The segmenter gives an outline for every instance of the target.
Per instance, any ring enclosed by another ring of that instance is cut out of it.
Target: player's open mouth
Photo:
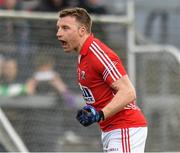
[[[67,44],[67,42],[63,40],[60,40],[61,42],[62,47],[65,47]]]

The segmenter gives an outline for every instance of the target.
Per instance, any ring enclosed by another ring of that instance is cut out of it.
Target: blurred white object
[[[52,80],[55,75],[56,74],[52,71],[49,71],[45,72],[39,72],[35,73],[34,77],[35,77],[36,80],[41,81],[47,81]]]

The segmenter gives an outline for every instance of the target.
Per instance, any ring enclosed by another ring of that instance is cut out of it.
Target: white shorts
[[[130,128],[118,129],[107,132],[102,132],[102,136],[103,150],[104,152],[113,153],[144,153],[146,139],[147,137],[147,127],[138,127],[136,128]]]

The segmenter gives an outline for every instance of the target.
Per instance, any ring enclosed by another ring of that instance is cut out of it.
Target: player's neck
[[[90,35],[90,33],[89,33],[85,35],[81,38],[78,48],[75,50],[79,53],[80,52],[85,42]]]

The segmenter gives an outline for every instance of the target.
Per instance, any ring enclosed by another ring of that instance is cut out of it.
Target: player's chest
[[[95,63],[92,63],[91,59],[89,58],[82,58],[78,65],[77,72],[78,79],[79,83],[85,86],[91,87],[92,86],[96,83],[99,78],[98,74],[97,73],[94,69],[94,67],[93,69]]]
[[[77,72],[79,85],[82,92],[83,97],[86,103],[93,103],[99,99],[99,95],[97,94],[97,90],[101,87],[102,81],[101,77],[99,75],[95,70],[94,67],[96,63],[91,63],[93,62],[89,61],[91,59],[82,59],[80,63],[78,65]]]
[[[94,75],[91,69],[92,69],[92,65],[87,61],[85,60],[81,60],[81,61],[78,65],[77,72],[79,84],[80,83],[84,85],[89,85],[93,79],[93,75]]]

